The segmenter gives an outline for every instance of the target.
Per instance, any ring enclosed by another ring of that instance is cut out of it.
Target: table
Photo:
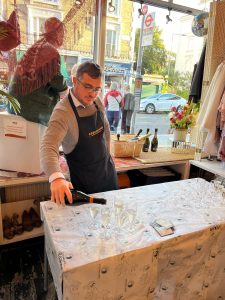
[[[200,160],[202,161],[190,160],[190,164],[195,166],[202,170],[204,170],[216,175],[220,176],[224,178],[225,178],[225,167],[223,166],[223,162],[215,160],[211,161],[205,159]]]
[[[111,239],[107,240],[99,238],[99,230],[93,232],[93,236],[89,236],[89,230],[88,225],[90,221],[88,210],[89,204],[76,207],[60,207],[50,202],[41,203],[42,218],[44,223],[46,246],[45,246],[57,293],[59,299],[75,300],[94,299],[103,300],[123,299],[128,300],[173,299],[223,299],[225,295],[224,283],[225,279],[225,199],[214,188],[212,184],[199,178],[180,181],[107,192],[96,194],[106,198],[109,206],[117,196],[127,204],[132,201],[138,203],[136,230],[134,234],[129,234],[125,231],[121,236],[113,235]],[[155,218],[164,218],[172,221],[175,228],[175,233],[161,238],[150,225]]]

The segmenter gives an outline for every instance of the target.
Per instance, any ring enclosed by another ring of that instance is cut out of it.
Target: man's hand
[[[70,203],[72,203],[72,195],[70,191],[70,189],[73,189],[72,183],[61,178],[58,178],[53,181],[52,181],[50,185],[51,195],[51,201],[55,202],[59,205],[60,204],[65,205],[65,201],[64,199],[65,195],[66,195]]]

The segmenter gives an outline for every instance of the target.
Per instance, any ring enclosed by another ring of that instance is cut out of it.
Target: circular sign
[[[148,11],[148,6],[147,5],[143,5],[141,10],[144,16],[145,15],[146,15]]]
[[[146,27],[150,27],[153,20],[152,15],[150,14],[146,16],[145,21],[145,25]]]

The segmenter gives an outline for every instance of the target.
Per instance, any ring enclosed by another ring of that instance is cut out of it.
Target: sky
[[[186,15],[172,10],[170,14],[170,18],[173,20],[167,24],[166,23],[166,15],[168,15],[168,11],[169,10],[160,8],[148,6],[148,13],[155,12],[155,20],[156,26],[160,27],[162,31],[162,38],[164,41],[165,46],[167,50],[171,50],[175,52],[176,52],[178,38],[180,33],[179,19],[183,16],[185,16]],[[208,7],[207,2],[209,2],[209,0],[204,0],[201,6],[196,5],[197,0],[184,0],[180,1],[176,0],[178,1],[173,1],[175,2],[182,5],[196,8],[208,11]],[[142,17],[138,17],[138,9],[142,6],[138,3],[134,3],[135,21],[136,26],[139,28],[141,27],[141,23]],[[191,22],[193,21],[190,21],[190,33],[187,34],[192,34],[191,29]],[[193,19],[192,15],[190,19]]]

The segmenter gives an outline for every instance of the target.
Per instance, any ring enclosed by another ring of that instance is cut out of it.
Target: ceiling
[[[158,7],[166,9],[170,9],[174,11],[180,12],[191,15],[197,15],[202,12],[202,11],[195,8],[181,5],[176,2],[180,2],[179,1],[167,0],[169,1],[155,0],[131,0],[129,1],[136,2],[142,4],[150,5],[156,7]],[[174,3],[175,2],[177,3]]]

